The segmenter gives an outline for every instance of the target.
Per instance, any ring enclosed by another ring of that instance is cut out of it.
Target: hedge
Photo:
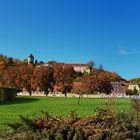
[[[0,87],[0,102],[5,101],[13,100],[16,96],[18,92],[18,90],[14,88]]]

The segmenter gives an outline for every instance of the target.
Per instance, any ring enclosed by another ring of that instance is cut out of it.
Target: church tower
[[[28,64],[33,64],[34,62],[34,57],[31,53],[28,58]]]

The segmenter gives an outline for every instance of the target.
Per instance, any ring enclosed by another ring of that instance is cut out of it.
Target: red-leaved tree
[[[54,74],[55,84],[59,87],[61,88],[61,92],[66,95],[65,96],[66,98],[67,94],[67,93],[71,91],[73,83],[74,75],[74,70],[72,66],[70,65],[61,64],[57,64],[56,66],[55,64],[54,70]]]
[[[47,95],[49,92],[49,90],[52,90],[54,85],[53,70],[52,68],[46,67],[36,67],[33,73],[32,80],[32,86],[33,90],[35,90],[44,91],[44,95],[45,94]]]

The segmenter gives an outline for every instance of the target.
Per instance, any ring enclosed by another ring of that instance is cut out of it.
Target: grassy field
[[[78,98],[69,98],[43,97],[19,97],[14,101],[12,101],[4,103],[0,103],[0,131],[2,131],[5,126],[7,124],[19,121],[19,115],[27,116],[28,117],[32,117],[36,116],[41,115],[41,111],[45,111],[52,115],[58,116],[62,116],[62,115],[66,116],[71,111],[75,111],[81,116],[87,115],[91,115],[94,113],[94,109],[98,107],[104,108],[106,105],[107,100],[105,99],[85,99],[87,98],[81,99],[80,105],[77,105]],[[129,111],[130,109],[130,100],[128,99],[116,99],[115,104],[117,105],[115,105],[118,110],[122,110]]]

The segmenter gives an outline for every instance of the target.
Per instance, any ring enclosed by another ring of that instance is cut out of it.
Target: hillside
[[[140,83],[140,78],[138,77],[139,78],[135,78],[128,80],[131,82]]]
[[[4,55],[1,54],[0,57],[0,71],[1,71],[7,67],[12,66],[17,66],[25,64],[28,64],[26,63],[28,62],[24,61],[10,57],[8,57]],[[112,72],[102,69],[96,68],[92,68],[91,71],[90,75],[93,76],[97,76],[101,74],[107,74],[109,79],[112,81],[127,81],[124,79],[118,74],[114,72]],[[75,75],[76,79],[75,77],[75,81],[82,81],[80,80],[84,77],[83,76],[88,75],[88,73],[80,73],[76,72]],[[48,61],[48,64],[50,64],[54,66],[56,64],[65,64],[61,62],[61,63],[54,61]],[[140,79],[138,78],[134,79],[131,80],[135,81],[140,81]],[[38,64],[39,66],[39,63]]]

